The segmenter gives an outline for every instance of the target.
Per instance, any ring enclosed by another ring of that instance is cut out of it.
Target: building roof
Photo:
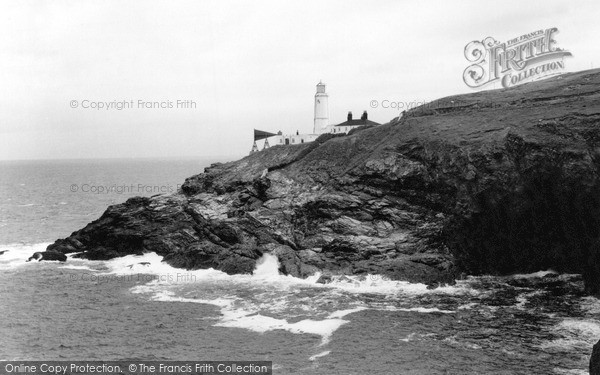
[[[380,125],[380,124],[370,120],[366,119],[351,119],[353,120],[348,120],[342,123],[335,125],[336,126],[350,126],[369,125],[375,125],[373,126]]]

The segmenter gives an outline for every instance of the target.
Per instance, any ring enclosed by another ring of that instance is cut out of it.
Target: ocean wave
[[[426,284],[403,281],[391,280],[383,276],[374,274],[364,275],[334,276],[330,282],[325,284],[317,283],[321,275],[317,273],[306,278],[299,278],[288,275],[283,275],[278,272],[279,266],[277,258],[270,254],[265,254],[258,262],[255,270],[252,275],[229,275],[221,271],[212,269],[186,270],[173,267],[163,261],[163,257],[155,253],[146,253],[142,255],[129,255],[105,261],[93,261],[72,258],[77,254],[68,254],[69,262],[78,261],[77,265],[64,265],[65,268],[88,270],[96,269],[98,264],[103,265],[106,269],[103,274],[125,275],[142,274],[154,275],[157,283],[164,284],[217,283],[249,283],[254,285],[271,284],[280,289],[287,289],[299,286],[309,286],[314,288],[331,289],[353,294],[376,294],[394,296],[414,296],[431,294],[460,295],[473,295],[479,293],[478,289],[473,288],[469,280],[458,280],[455,285],[446,285],[431,289]],[[50,242],[30,245],[16,244],[5,245],[0,248],[10,250],[0,256],[0,268],[7,269],[23,266],[25,262],[34,252],[44,251]]]
[[[598,341],[598,337],[600,337],[600,321],[593,319],[581,319],[567,318],[569,319],[564,319],[552,328],[552,331],[561,337],[542,343],[541,346],[544,349],[548,349],[553,348],[568,351],[575,349],[589,349]]]
[[[587,370],[575,369],[565,369],[555,368],[554,371],[555,373],[563,375],[589,375],[589,373]]]
[[[0,269],[5,270],[14,269],[37,263],[38,262],[27,262],[27,260],[33,253],[38,252],[45,251],[46,247],[51,243],[39,243],[35,244],[12,244],[0,245],[0,251],[6,251],[0,255]]]
[[[535,291],[523,293],[519,294],[516,298],[517,303],[514,306],[518,309],[522,310],[526,310],[526,306],[529,302],[529,299],[532,297],[541,295],[546,293],[545,291],[541,290],[535,290]]]
[[[85,265],[81,265],[81,266],[69,264],[67,265],[66,265],[59,267],[65,269],[80,270],[91,271],[96,272],[97,270]]]
[[[321,346],[328,343],[333,333],[343,325],[350,321],[342,319],[347,315],[366,309],[359,307],[352,309],[338,310],[331,313],[323,319],[304,319],[293,323],[284,318],[277,318],[261,314],[258,308],[238,299],[225,297],[210,300],[179,297],[175,296],[173,292],[163,291],[155,294],[152,298],[156,301],[169,302],[186,302],[213,305],[220,308],[221,316],[220,320],[214,325],[218,327],[237,328],[245,329],[260,333],[277,330],[282,330],[297,334],[312,334],[321,336]]]
[[[559,332],[566,332],[574,336],[578,337],[582,339],[587,339],[586,341],[591,344],[595,343],[600,335],[600,321],[593,319],[587,319],[583,320],[579,319],[565,319],[556,327]]]
[[[436,307],[431,308],[423,307],[414,307],[410,308],[393,308],[388,310],[392,311],[411,312],[415,312],[427,314],[432,313],[451,314],[455,313],[455,311],[447,310],[440,309]]]
[[[121,275],[145,273],[162,277],[155,282],[162,284],[184,284],[188,283],[217,282],[253,284],[269,284],[280,289],[286,289],[297,286],[308,286],[316,288],[333,289],[356,294],[409,295],[439,294],[458,295],[479,293],[466,281],[459,281],[454,285],[441,286],[433,289],[429,288],[426,284],[403,281],[391,280],[380,275],[344,276],[334,276],[331,282],[324,284],[316,283],[322,274],[317,273],[304,279],[278,273],[279,265],[276,255],[266,254],[257,261],[256,268],[252,275],[229,275],[223,272],[212,269],[187,270],[175,268],[162,261],[163,257],[154,253],[147,253],[143,255],[130,255],[110,260],[105,262],[109,273]]]
[[[426,285],[387,280],[380,277],[351,276],[338,278],[327,284],[316,284],[319,275],[304,279],[278,274],[279,263],[275,256],[266,253],[258,262],[252,275],[229,275],[213,269],[186,271],[195,277],[177,282],[177,277],[162,277],[132,288],[133,293],[150,294],[150,299],[159,302],[199,303],[219,307],[220,315],[213,326],[244,329],[260,333],[281,330],[296,334],[310,334],[322,337],[320,346],[327,344],[335,331],[348,322],[347,316],[363,310],[396,311],[423,314],[439,313],[452,315],[455,311],[428,306],[412,305],[415,296],[439,293],[461,294],[468,290],[468,284],[444,287],[437,290],[428,289]],[[162,262],[162,257],[155,254],[146,254],[142,256],[129,256],[105,262],[110,272],[120,274],[143,272],[158,274],[182,272]],[[384,305],[362,300],[362,295],[370,296],[374,294],[381,294],[388,297],[406,296],[399,300],[395,298],[387,299]],[[204,284],[199,289],[195,283]]]
[[[311,361],[314,361],[319,358],[329,355],[331,351],[324,351],[309,357],[310,362]]]
[[[542,278],[549,275],[557,275],[559,274],[555,271],[549,269],[549,270],[538,271],[536,272],[525,274],[517,274],[511,275],[511,277],[516,278]]]
[[[583,310],[590,314],[600,314],[600,300],[596,297],[591,296],[587,296],[582,298],[581,299],[581,306]]]

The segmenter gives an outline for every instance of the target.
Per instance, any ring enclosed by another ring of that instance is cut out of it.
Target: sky
[[[311,133],[313,126],[315,85],[321,80],[328,85],[330,122],[344,122],[348,111],[359,114],[368,109],[369,119],[383,124],[398,116],[399,108],[389,108],[392,102],[403,106],[456,94],[474,92],[463,83],[462,73],[469,64],[463,52],[469,42],[491,36],[502,42],[536,30],[557,27],[556,44],[574,54],[565,61],[567,72],[600,67],[600,1],[365,1],[227,1],[52,1],[33,1],[3,1],[0,6],[0,160],[33,159],[222,157],[235,158],[249,154],[254,130]]]

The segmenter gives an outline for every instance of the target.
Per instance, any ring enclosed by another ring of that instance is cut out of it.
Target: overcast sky
[[[462,80],[462,72],[469,65],[463,54],[465,44],[491,36],[502,42],[536,30],[557,27],[556,44],[574,54],[566,63],[567,72],[600,67],[600,1],[346,1],[147,1],[4,1],[0,6],[0,159],[158,157],[243,156],[251,149],[253,129],[311,132],[313,125],[313,99],[316,84],[322,79],[327,85],[331,123],[344,122],[348,110],[358,114],[368,109],[370,119],[384,124],[399,114],[395,108],[370,108],[370,101],[414,102],[473,91]],[[133,108],[102,110],[81,107],[85,102],[133,101]],[[174,108],[138,108],[138,101],[173,102]],[[176,108],[177,100],[193,100],[197,108]]]

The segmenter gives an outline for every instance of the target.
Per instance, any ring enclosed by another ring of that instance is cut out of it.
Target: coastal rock
[[[283,273],[299,277],[318,271],[331,275],[355,275],[380,274],[390,278],[432,284],[451,282],[460,274],[499,274],[526,273],[549,269],[559,272],[582,273],[588,293],[600,294],[599,254],[600,216],[600,72],[596,70],[564,75],[512,88],[444,98],[409,111],[389,123],[343,136],[326,135],[311,143],[272,147],[234,162],[210,165],[204,173],[188,178],[177,195],[130,199],[122,204],[109,207],[101,217],[65,239],[58,240],[47,249],[65,253],[80,252],[79,256],[94,260],[152,251],[164,256],[164,260],[173,266],[191,269],[212,267],[230,273],[250,273],[264,252],[278,255]]]
[[[64,253],[56,251],[46,251],[42,252],[36,252],[27,260],[28,262],[33,260],[42,261],[59,261],[64,262],[67,260],[67,256]]]
[[[598,341],[593,347],[593,349],[590,360],[589,367],[589,374],[592,375],[600,375],[600,341]]]
[[[330,283],[333,280],[331,275],[322,275],[317,279],[316,283],[322,284],[326,284]]]

